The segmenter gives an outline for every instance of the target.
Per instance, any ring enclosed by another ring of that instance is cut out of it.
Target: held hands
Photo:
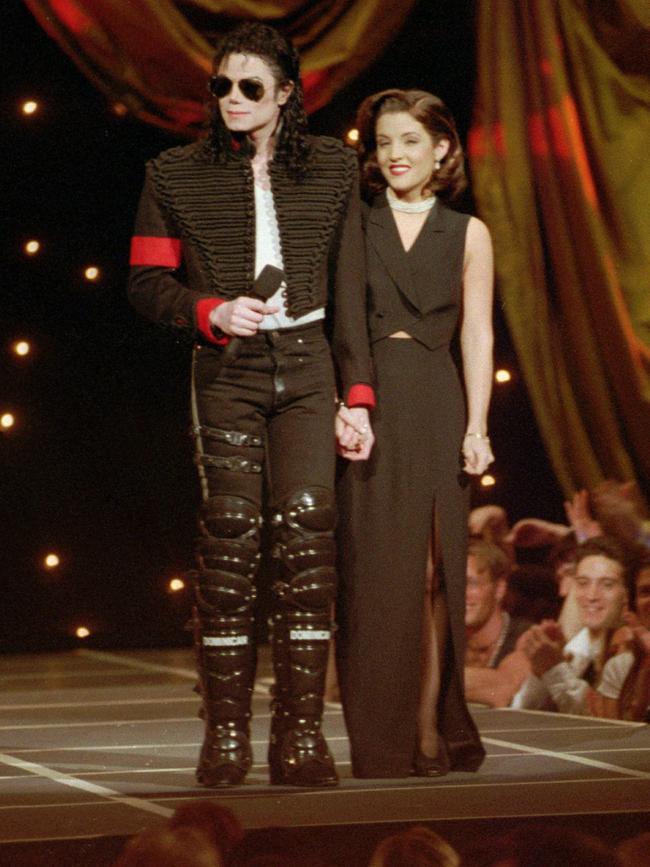
[[[464,460],[464,471],[473,475],[481,475],[494,460],[489,437],[473,433],[467,433],[463,441],[462,448],[462,453]]]
[[[368,459],[375,440],[370,423],[368,410],[364,407],[350,407],[340,404],[335,421],[335,428],[337,443],[337,453],[349,460],[355,461]]]
[[[225,302],[212,310],[209,318],[211,324],[229,336],[249,337],[255,335],[265,315],[278,312],[279,306],[270,305],[259,299],[244,296],[240,296],[232,301]]]

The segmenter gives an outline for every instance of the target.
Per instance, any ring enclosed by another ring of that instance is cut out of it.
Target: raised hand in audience
[[[591,538],[602,535],[603,531],[601,526],[597,520],[595,520],[591,512],[589,494],[587,490],[583,489],[576,492],[572,499],[564,502],[564,509],[569,523],[575,534],[576,538],[579,543]]]

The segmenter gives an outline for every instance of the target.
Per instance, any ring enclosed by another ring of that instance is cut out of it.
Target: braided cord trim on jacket
[[[215,162],[209,140],[167,150],[150,163],[155,188],[165,208],[171,213],[185,240],[195,246],[210,283],[210,290],[219,297],[232,298],[249,291],[254,279],[255,241],[255,224],[253,176],[249,160],[237,158],[221,163]],[[300,183],[290,179],[282,165],[271,164],[271,179],[280,230],[282,251],[288,288],[287,309],[290,316],[297,317],[328,303],[318,284],[317,276],[328,253],[341,218],[355,175],[356,156],[336,139],[320,138],[312,139],[312,153],[306,177]]]

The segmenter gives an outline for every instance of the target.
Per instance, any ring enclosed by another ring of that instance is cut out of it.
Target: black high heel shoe
[[[412,776],[428,777],[432,778],[437,777],[444,776],[450,772],[450,760],[444,739],[439,736],[438,745],[438,754],[434,757],[429,757],[422,752],[419,747],[416,751],[413,763]]]

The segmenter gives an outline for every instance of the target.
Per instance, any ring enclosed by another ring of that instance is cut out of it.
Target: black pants
[[[334,443],[335,382],[330,349],[320,322],[305,327],[268,331],[232,342],[226,349],[200,348],[195,355],[193,393],[197,459],[203,485],[203,503],[197,547],[198,580],[196,590],[195,633],[206,733],[197,771],[198,782],[211,786],[241,782],[251,763],[249,720],[255,665],[252,604],[256,594],[254,584],[258,566],[262,515],[271,521],[274,560],[273,605],[270,633],[275,680],[269,758],[272,781],[302,785],[333,785],[338,777],[320,729],[323,693],[331,627],[331,607],[335,596],[334,497],[335,448]],[[268,510],[261,502],[268,490]]]
[[[334,420],[336,387],[330,348],[320,321],[306,326],[260,332],[255,336],[238,340],[227,348],[198,347],[195,355],[193,379],[195,429],[232,432],[231,442],[202,433],[197,435],[197,454],[205,499],[219,493],[244,497],[257,505],[261,511],[265,475],[271,509],[278,506],[294,493],[309,486],[320,486],[333,492],[335,463]],[[237,434],[246,436],[244,444],[237,443]]]

